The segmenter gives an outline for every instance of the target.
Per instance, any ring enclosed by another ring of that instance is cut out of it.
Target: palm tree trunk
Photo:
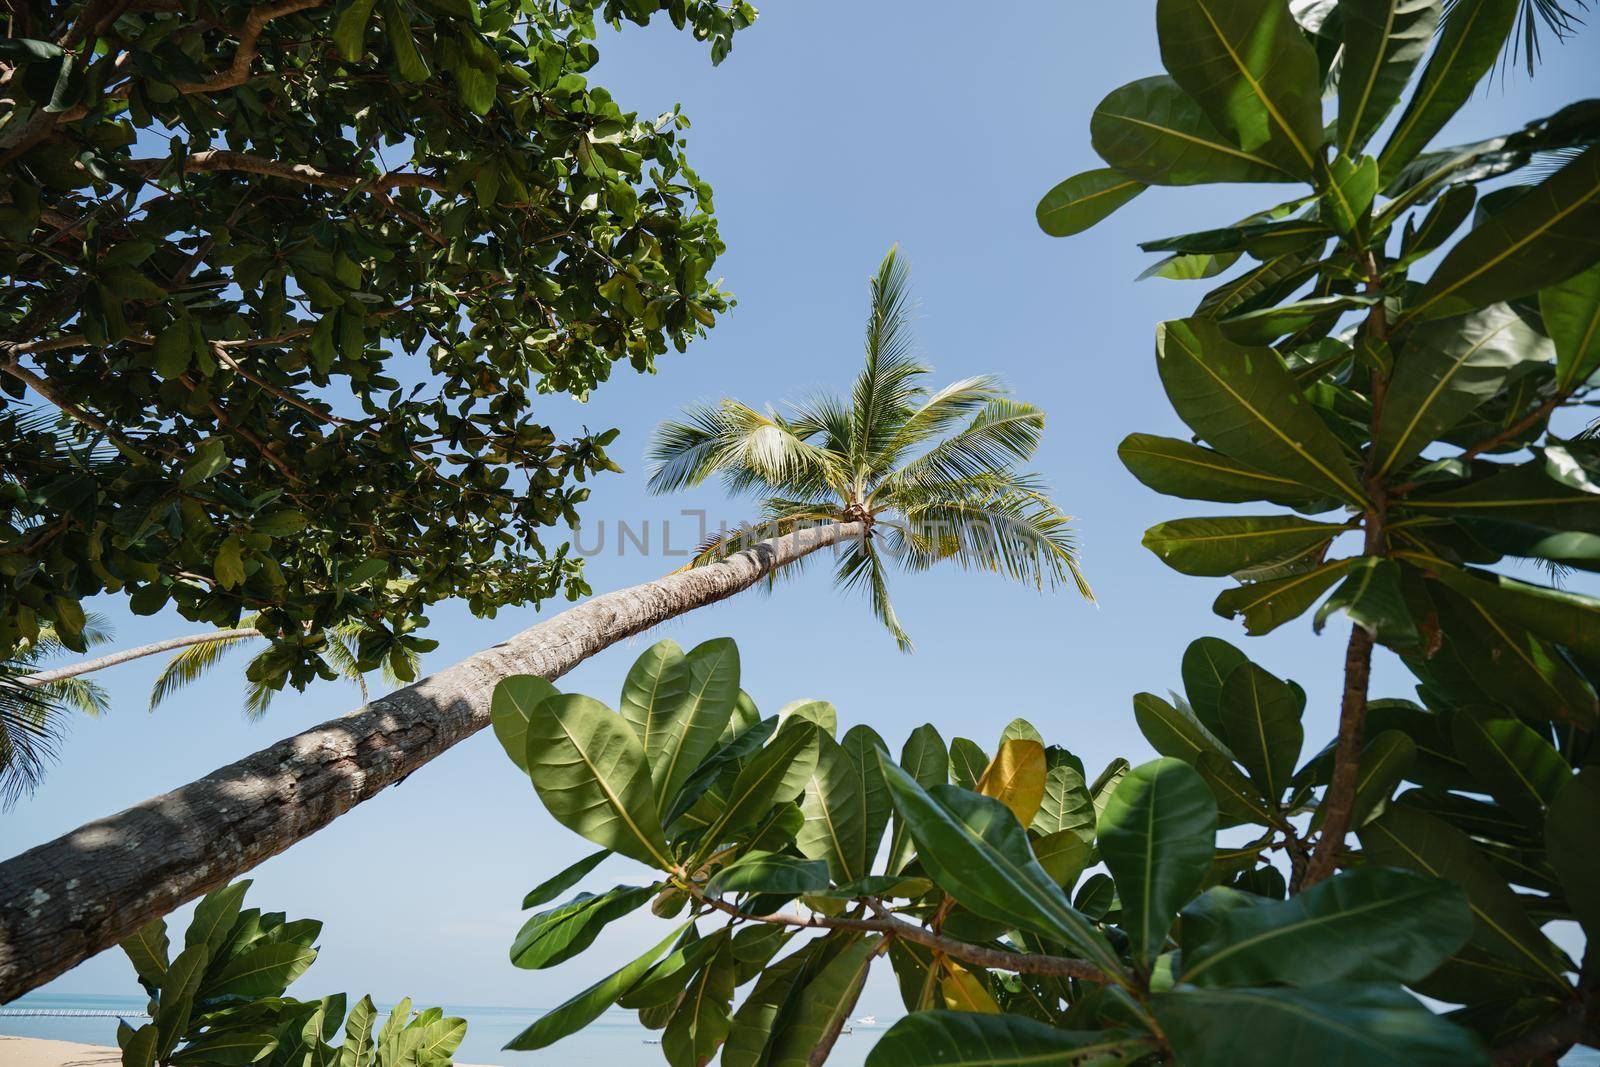
[[[53,669],[15,676],[13,680],[16,684],[35,687],[93,672],[137,659],[201,644],[238,640],[263,636],[257,628],[248,627],[236,629],[218,630],[172,638],[127,649]]]
[[[0,1004],[9,1001],[131,935],[137,928],[235,877],[285,849],[489,724],[490,695],[499,680],[515,674],[534,674],[553,680],[615,642],[748,588],[774,570],[819,549],[861,536],[861,523],[843,523],[811,528],[763,541],[722,561],[590,599],[431,676],[166,793],[0,863]]]

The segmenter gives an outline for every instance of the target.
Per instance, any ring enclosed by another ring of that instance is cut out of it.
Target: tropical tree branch
[[[19,676],[14,679],[20,685],[32,687],[42,686],[65,679],[76,677],[149,656],[165,653],[196,645],[232,641],[264,636],[257,628],[249,627],[186,635],[134,647],[50,670]]]

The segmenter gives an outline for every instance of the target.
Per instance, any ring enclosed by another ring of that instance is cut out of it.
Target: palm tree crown
[[[994,376],[974,376],[931,391],[924,382],[931,371],[913,353],[907,267],[892,248],[873,277],[863,367],[848,398],[824,394],[792,406],[787,416],[725,398],[716,405],[697,405],[657,428],[648,451],[652,492],[677,491],[720,475],[732,494],[759,496],[763,515],[761,536],[781,535],[811,523],[860,521],[867,533],[841,551],[835,577],[842,587],[865,590],[875,613],[905,651],[912,648],[888,598],[884,559],[916,572],[948,559],[967,569],[992,572],[1045,589],[1070,579],[1084,598],[1094,599],[1080,568],[1069,518],[1050,500],[1039,477],[1017,469],[1035,453],[1044,429],[1043,411],[1009,396]],[[723,557],[751,537],[748,527],[715,535],[699,551],[691,567]]]

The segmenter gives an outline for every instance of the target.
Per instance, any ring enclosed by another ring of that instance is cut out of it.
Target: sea
[[[458,1062],[506,1067],[527,1064],[604,1064],[608,1067],[664,1067],[666,1061],[659,1046],[660,1032],[643,1028],[634,1013],[614,1008],[583,1030],[537,1053],[503,1051],[503,1046],[544,1012],[539,1008],[468,1005],[443,1005],[446,1014],[468,1020],[467,1036],[454,1057]],[[119,1013],[134,1027],[145,1021],[143,1014],[148,1002],[144,997],[47,994],[28,994],[0,1008],[0,1034],[114,1046]],[[842,1034],[829,1061],[830,1067],[863,1067],[867,1054],[888,1024],[851,1022],[848,1033]]]

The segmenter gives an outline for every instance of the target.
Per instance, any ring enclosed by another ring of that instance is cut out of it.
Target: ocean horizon
[[[466,1037],[454,1058],[462,1063],[508,1066],[537,1063],[607,1064],[611,1067],[653,1067],[666,1064],[659,1047],[660,1031],[651,1031],[640,1025],[634,1012],[611,1008],[587,1028],[537,1052],[503,1051],[504,1045],[549,1008],[443,1004],[444,1014],[468,1020]],[[131,1025],[139,1025],[148,1002],[144,996],[76,994],[27,994],[0,1008],[0,1035],[36,1038],[115,1046],[118,1019],[115,1015],[77,1016],[24,1016],[11,1012],[124,1012]],[[863,1025],[851,1023],[851,1032],[841,1036],[829,1061],[829,1067],[862,1067],[873,1044],[888,1024]],[[377,1005],[386,1014],[392,1004]]]

